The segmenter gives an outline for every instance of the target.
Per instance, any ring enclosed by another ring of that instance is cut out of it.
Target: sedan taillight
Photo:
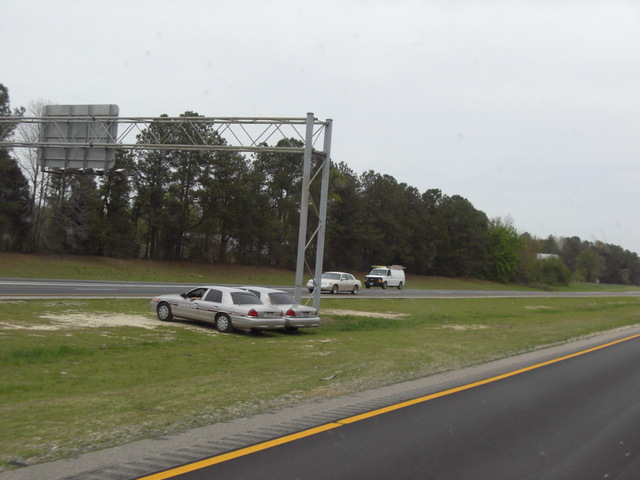
[[[251,309],[248,313],[247,315],[251,317],[255,317],[259,316],[256,310],[255,309]]]
[[[293,309],[289,309],[286,313],[286,316],[290,316],[295,317],[296,315],[294,310]]]

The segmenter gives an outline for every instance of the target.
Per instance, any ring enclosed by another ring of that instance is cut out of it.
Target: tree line
[[[0,251],[65,254],[270,266],[294,269],[296,262],[302,175],[302,154],[256,153],[247,156],[237,152],[167,151],[149,150],[117,151],[115,169],[103,172],[52,170],[44,173],[37,165],[35,151],[0,149]],[[640,285],[640,261],[637,254],[614,245],[583,241],[577,237],[540,239],[526,233],[519,235],[510,219],[490,219],[467,199],[432,189],[422,192],[389,176],[369,170],[359,175],[342,162],[331,164],[324,263],[325,269],[367,271],[371,264],[403,264],[414,274],[477,278],[534,285],[551,284],[564,285],[573,280]],[[214,145],[225,145],[225,140],[210,125],[190,123],[180,130],[163,131],[167,125],[153,122],[137,136],[140,144],[151,138],[165,138],[168,144],[187,144],[196,135]],[[0,130],[0,140],[17,134],[24,140],[37,139],[38,133],[17,123]],[[0,116],[25,116],[25,108],[10,110],[8,89],[0,84]],[[277,146],[302,145],[297,139],[283,139]],[[198,116],[197,112],[184,112],[183,118]],[[319,198],[319,193],[312,191],[312,198]]]

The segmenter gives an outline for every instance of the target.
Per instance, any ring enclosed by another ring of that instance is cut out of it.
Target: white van
[[[397,287],[400,291],[406,283],[405,277],[404,266],[396,265],[391,266],[373,266],[371,272],[367,275],[364,282],[367,289],[371,287],[380,287],[384,289],[388,287]]]

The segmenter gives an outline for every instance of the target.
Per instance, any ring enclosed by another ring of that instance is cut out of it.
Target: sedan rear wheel
[[[357,294],[359,289],[358,286],[359,285],[354,285],[354,286],[351,292],[354,296],[355,295]]]
[[[220,332],[225,333],[230,333],[233,329],[232,323],[230,317],[226,314],[221,314],[216,317],[215,323],[216,327]]]
[[[173,318],[173,316],[171,308],[169,304],[165,302],[158,304],[157,311],[157,315],[160,321],[171,321]]]

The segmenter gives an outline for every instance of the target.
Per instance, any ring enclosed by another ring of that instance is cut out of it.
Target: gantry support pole
[[[319,215],[319,228],[318,232],[317,245],[315,269],[315,273],[316,285],[320,285],[320,279],[323,268],[324,248],[325,243],[326,221],[328,197],[328,189],[330,173],[330,166],[331,158],[330,154],[332,125],[332,119],[328,119],[326,125],[324,135],[324,145],[323,150],[325,154],[323,165],[321,187],[321,191]],[[313,298],[313,306],[320,312],[320,302],[321,288],[315,288]]]
[[[296,302],[300,303],[302,294],[305,257],[308,211],[310,187],[310,180],[311,164],[313,149],[313,135],[314,117],[313,113],[307,113],[307,118],[303,166],[302,187],[300,213],[298,244],[295,283],[295,298]]]

